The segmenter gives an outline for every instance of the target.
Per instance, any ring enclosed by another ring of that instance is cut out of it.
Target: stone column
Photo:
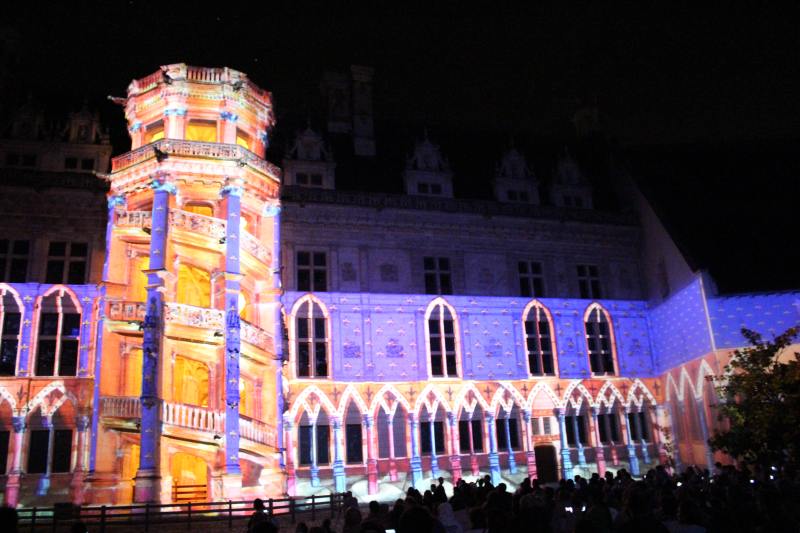
[[[606,468],[603,445],[600,438],[598,415],[598,408],[591,408],[591,416],[595,445],[596,463],[598,472],[601,477],[605,475]]]
[[[714,471],[714,457],[713,452],[708,442],[710,437],[709,431],[703,398],[695,398],[695,409],[697,410],[699,417],[699,421],[705,454],[706,466],[712,474]]]
[[[311,486],[316,487],[320,486],[317,450],[317,417],[311,422],[311,464],[310,468]]]
[[[609,448],[611,458],[613,466],[618,466],[619,464],[618,452],[616,447],[616,443],[613,438],[613,435],[611,426],[610,417],[606,416],[603,420],[607,435],[610,443]],[[617,416],[616,412],[610,409],[607,414]]]
[[[363,415],[363,421],[366,429],[367,443],[367,464],[368,486],[368,494],[378,494],[378,478],[377,462],[374,443],[374,421],[372,415]]]
[[[535,449],[533,440],[531,424],[532,420],[531,412],[526,410],[527,411],[523,411],[524,429],[524,436],[526,459],[528,474],[531,480],[536,479],[538,474],[537,471],[537,467],[535,457]]]
[[[72,502],[76,505],[82,505],[84,502],[84,495],[86,471],[85,457],[86,455],[86,436],[90,423],[89,417],[85,415],[78,415],[76,419],[77,441],[76,446],[77,450],[76,457],[76,463],[73,472],[71,483],[71,488]]]
[[[285,464],[287,480],[287,494],[290,496],[296,496],[296,480],[294,463],[293,458],[295,449],[293,443],[293,433],[294,427],[291,421],[284,419],[283,425],[284,433],[285,431],[284,441],[286,445],[285,450]]]
[[[453,485],[462,477],[462,471],[458,438],[459,439],[457,423],[454,413],[448,413],[447,417],[450,434],[450,459],[452,478]]]
[[[565,409],[559,409],[557,415],[559,420],[562,467],[562,474],[564,479],[570,479],[573,477],[571,456],[567,441],[565,414]]]
[[[438,458],[436,453],[435,430],[435,414],[431,414],[429,422],[430,432],[430,439],[431,453],[430,457],[431,465],[431,475],[433,479],[437,478],[439,474],[438,463]]]
[[[495,417],[491,414],[485,414],[486,425],[488,430],[489,442],[489,465],[492,484],[495,486],[501,482],[501,473],[499,461],[499,456],[497,450],[497,438],[495,424]]]
[[[333,436],[334,440],[334,452],[333,473],[335,485],[335,489],[337,493],[342,493],[346,491],[346,473],[343,459],[342,440],[342,420],[338,417],[333,417],[332,421],[334,432]]]
[[[23,303],[22,316],[22,320],[20,336],[18,361],[16,373],[17,377],[23,377],[35,374],[30,367],[30,348],[33,342],[33,319],[35,315],[35,309],[36,295],[35,290],[28,294],[24,294],[24,289],[20,291]]]
[[[389,443],[389,471],[390,481],[398,481],[396,460],[395,459],[395,448],[393,419],[392,415],[387,414],[387,427]]]
[[[21,462],[23,447],[23,439],[26,428],[25,416],[12,416],[13,439],[11,445],[11,467],[8,476],[5,488],[5,504],[10,507],[15,508],[19,503],[19,495],[21,471]]]
[[[226,211],[225,261],[224,288],[225,329],[224,333],[225,351],[224,371],[225,375],[225,459],[223,475],[223,493],[225,498],[235,500],[240,498],[242,485],[242,476],[239,462],[240,420],[240,393],[239,389],[240,375],[240,354],[241,344],[240,335],[241,327],[238,307],[241,275],[239,259],[240,255],[240,233],[241,199],[243,192],[243,180],[230,178],[220,192]]]
[[[475,453],[474,446],[474,434],[472,420],[473,413],[469,413],[468,424],[469,441],[470,459],[470,465],[473,476],[479,476],[479,467],[477,454]]]
[[[626,447],[628,452],[631,475],[638,476],[640,475],[640,467],[632,434],[630,425],[630,417],[626,415],[626,425],[625,423],[626,430],[625,434],[627,437]],[[626,408],[625,413],[630,416],[631,410]]]
[[[37,496],[45,496],[50,488],[50,479],[52,468],[54,441],[54,433],[52,416],[46,416],[41,418],[44,426],[48,431],[48,443],[45,473],[40,477],[37,484],[36,493]]]
[[[159,363],[162,357],[163,301],[164,276],[167,272],[165,261],[167,252],[168,216],[170,205],[170,195],[176,194],[175,186],[167,181],[167,174],[158,174],[151,185],[154,191],[151,228],[150,257],[149,262],[146,312],[143,324],[143,346],[141,410],[140,449],[139,467],[134,480],[134,501],[138,503],[159,503],[171,499],[171,495],[162,493],[161,451],[160,447],[161,435],[161,400]]]
[[[648,449],[648,444],[643,429],[640,413],[646,416],[646,405],[643,404],[640,408],[639,411],[634,413],[634,419],[636,431],[641,441],[642,456],[642,460],[646,465],[650,463],[650,459]]]
[[[410,427],[411,439],[411,455],[410,464],[412,480],[411,481],[411,486],[419,487],[423,478],[419,441],[419,422],[417,416],[413,414],[409,414],[408,419]]]
[[[682,464],[680,456],[679,437],[679,421],[676,415],[674,406],[671,402],[667,402],[667,410],[669,414],[671,431],[673,454],[673,458],[675,470],[679,473],[682,469]]]
[[[509,471],[512,475],[516,473],[516,462],[514,456],[514,452],[512,448],[511,442],[510,431],[510,426],[509,417],[511,413],[509,411],[504,419],[505,439],[506,444],[508,453],[508,461]]]
[[[584,447],[580,439],[580,429],[578,420],[579,416],[576,412],[572,417],[573,431],[576,445],[578,452],[578,464],[582,467],[586,467],[586,461],[585,456]]]

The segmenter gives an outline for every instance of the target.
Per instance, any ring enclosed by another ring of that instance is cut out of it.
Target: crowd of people
[[[442,477],[424,493],[409,487],[405,499],[398,499],[392,507],[372,501],[363,513],[352,493],[345,496],[343,524],[335,533],[428,533],[477,533],[550,532],[554,533],[633,532],[697,533],[710,532],[800,532],[800,485],[795,474],[773,472],[752,472],[718,464],[713,472],[692,467],[679,474],[670,474],[662,465],[650,470],[642,479],[635,480],[624,469],[601,476],[594,474],[589,479],[577,475],[573,480],[563,480],[555,486],[545,486],[526,478],[513,492],[503,483],[494,486],[489,475],[474,482],[458,481],[448,497]],[[296,525],[295,533],[334,533],[330,521],[311,528],[303,523]],[[254,533],[279,530],[272,522],[251,529]]]

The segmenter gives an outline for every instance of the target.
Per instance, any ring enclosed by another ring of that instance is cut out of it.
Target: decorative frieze
[[[194,327],[218,330],[222,330],[224,326],[224,312],[221,310],[197,307],[185,304],[171,303],[166,303],[164,318],[166,324],[176,324]]]
[[[169,223],[171,227],[184,230],[203,234],[215,239],[223,239],[226,235],[226,222],[223,220],[195,213],[174,209],[169,211]]]
[[[141,302],[114,300],[107,301],[106,315],[108,319],[119,321],[143,321],[146,313],[146,306],[145,302]]]
[[[240,323],[240,337],[242,341],[262,349],[270,353],[274,353],[274,342],[272,336],[262,329],[243,320]]]

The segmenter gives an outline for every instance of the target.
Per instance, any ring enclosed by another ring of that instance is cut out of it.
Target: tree
[[[718,377],[720,384],[716,389],[720,395],[719,418],[727,422],[727,428],[715,434],[708,442],[713,449],[722,451],[747,464],[764,468],[776,467],[780,469],[797,465],[800,442],[800,353],[787,354],[785,348],[789,346],[798,335],[798,328],[794,326],[772,340],[765,340],[756,332],[742,328],[742,333],[751,346],[735,351],[722,376]]]

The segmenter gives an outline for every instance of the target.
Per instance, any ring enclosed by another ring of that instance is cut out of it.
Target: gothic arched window
[[[594,304],[588,310],[584,319],[588,353],[590,362],[591,374],[602,375],[615,375],[613,333],[607,312],[600,305]]]
[[[454,311],[442,300],[436,300],[429,308],[427,316],[427,325],[428,347],[430,366],[430,376],[435,377],[458,377],[457,336],[456,322],[454,316]]]
[[[524,328],[530,375],[555,375],[554,352],[554,346],[550,316],[546,308],[536,301],[528,306],[524,318]]]
[[[316,301],[307,298],[300,305],[295,314],[296,358],[296,375],[300,378],[329,378],[328,349],[327,320],[322,308]]]

